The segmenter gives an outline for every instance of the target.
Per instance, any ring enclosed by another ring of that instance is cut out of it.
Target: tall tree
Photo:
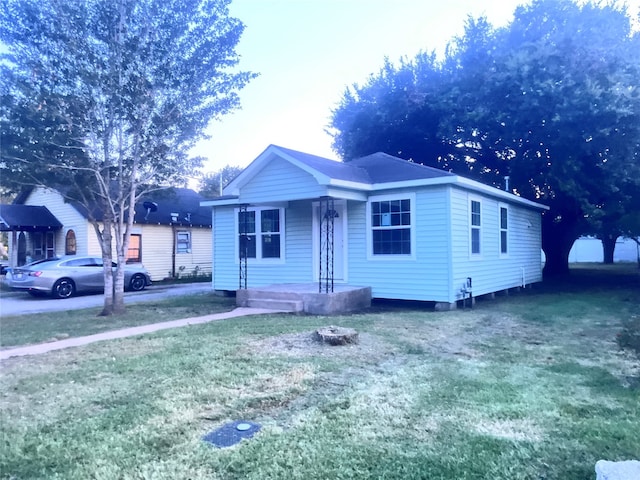
[[[210,121],[236,108],[239,102],[237,92],[255,75],[235,70],[238,60],[235,49],[243,29],[242,22],[229,16],[227,0],[7,0],[0,11],[0,40],[8,49],[0,59],[0,73],[2,136],[0,175],[4,184],[10,186],[38,185],[57,188],[69,199],[81,202],[86,208],[100,242],[104,264],[105,290],[103,315],[124,312],[124,267],[136,200],[153,189],[182,182],[185,175],[199,166],[199,160],[189,158],[187,151],[202,137]],[[112,259],[119,263],[114,273],[111,268]]]
[[[223,188],[238,175],[242,172],[243,168],[237,166],[227,165],[215,172],[203,175],[200,179],[199,193],[203,196],[211,198],[220,196]]]
[[[640,34],[632,31],[630,19],[624,7],[588,4],[580,6],[568,0],[535,0],[531,5],[517,8],[512,23],[505,28],[495,29],[484,19],[469,19],[464,35],[452,41],[434,76],[439,86],[438,125],[439,144],[453,146],[454,160],[448,160],[435,150],[425,162],[423,153],[417,160],[438,167],[444,167],[495,186],[502,185],[504,176],[509,175],[513,192],[552,207],[543,217],[543,246],[547,259],[545,274],[568,272],[568,253],[577,236],[614,217],[620,207],[640,209],[631,200],[640,187],[640,166],[637,159],[640,148]],[[346,97],[334,115],[334,124],[346,107],[361,101],[362,93],[350,98]],[[431,136],[434,129],[431,122],[422,126],[414,126],[415,136]],[[389,128],[381,134],[401,138],[408,130]],[[335,136],[337,151],[343,146],[344,132]],[[352,135],[360,135],[359,124],[355,122],[349,126]],[[385,116],[385,104],[377,104],[377,116]],[[404,62],[399,70],[414,69],[412,63]],[[362,153],[345,151],[346,158]],[[386,139],[371,139],[379,144]],[[360,145],[368,141],[359,137]]]

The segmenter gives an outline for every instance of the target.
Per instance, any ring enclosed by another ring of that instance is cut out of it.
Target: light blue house
[[[416,164],[382,153],[378,153],[344,163],[271,145],[225,188],[223,196],[201,203],[212,208],[213,240],[213,289],[221,291],[244,291],[277,285],[294,290],[302,284],[323,293],[339,292],[352,287],[369,287],[373,298],[400,299],[435,302],[441,308],[451,308],[466,297],[488,294],[541,281],[541,214],[547,207],[495,188],[440,170]],[[313,311],[298,303],[297,310]]]

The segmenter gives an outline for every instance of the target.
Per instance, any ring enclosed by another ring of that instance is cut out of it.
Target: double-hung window
[[[239,257],[244,258],[261,260],[264,259],[282,259],[284,226],[284,210],[280,208],[275,208],[264,207],[260,208],[251,208],[245,211],[237,211],[237,225]]]
[[[187,253],[191,253],[191,233],[188,231],[176,231],[176,254]]]
[[[372,197],[369,204],[369,216],[371,239],[371,253],[373,257],[380,256],[409,256],[413,254],[412,236],[413,213],[413,202],[411,197]]]
[[[141,263],[142,261],[141,248],[142,250],[141,239],[141,234],[131,234],[130,236],[128,250],[126,256],[126,263]]]
[[[472,199],[470,202],[470,238],[471,248],[470,250],[472,255],[481,255],[481,229],[482,225],[481,210],[481,201]]]
[[[506,206],[500,206],[499,208],[500,236],[500,255],[504,256],[508,254],[508,210]]]

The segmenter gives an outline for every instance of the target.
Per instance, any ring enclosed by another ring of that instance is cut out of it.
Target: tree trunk
[[[608,235],[603,235],[601,239],[603,247],[604,259],[604,264],[614,264],[614,253],[617,237],[615,234],[606,234]]]
[[[546,256],[546,260],[543,272],[545,277],[563,275],[569,274],[569,254],[573,244],[578,235],[576,233],[576,225],[568,224],[564,222],[555,223],[548,215],[543,218],[542,243],[542,247]]]
[[[124,270],[126,262],[123,258],[123,261],[119,261],[116,270],[114,274],[114,287],[113,306],[112,310],[113,314],[121,314],[125,313],[126,309],[124,301]]]
[[[100,234],[101,241],[103,266],[104,284],[104,299],[103,309],[99,316],[111,316],[114,312],[114,293],[113,274],[111,266],[112,252],[112,220],[108,214],[105,214],[101,235]]]

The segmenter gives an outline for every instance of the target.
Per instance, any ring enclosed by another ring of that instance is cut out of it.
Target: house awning
[[[0,231],[20,231],[31,232],[57,230],[62,228],[62,223],[44,206],[37,206],[18,204],[11,204],[9,205],[0,205]]]

